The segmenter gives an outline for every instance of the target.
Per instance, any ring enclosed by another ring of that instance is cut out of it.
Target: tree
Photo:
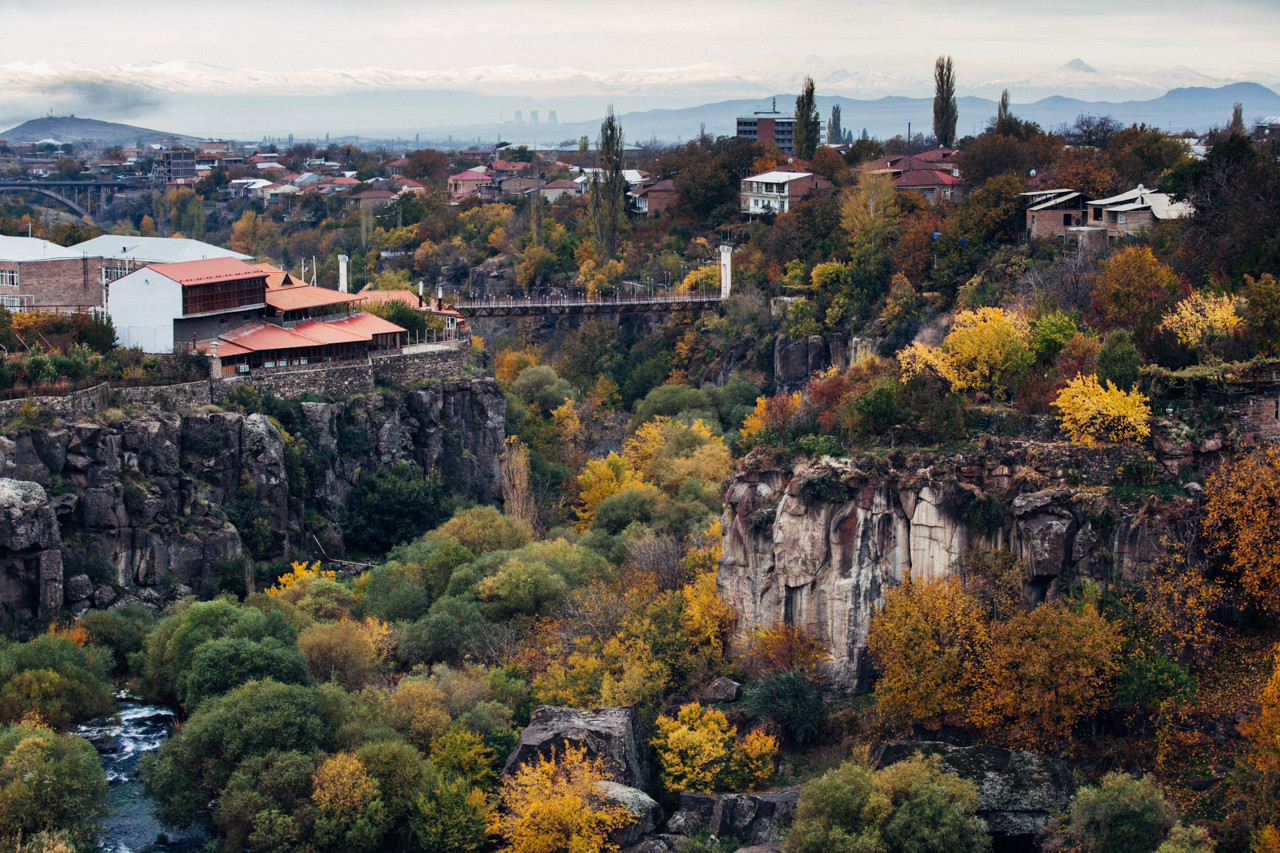
[[[1270,614],[1280,613],[1280,550],[1274,546],[1275,531],[1280,528],[1280,455],[1274,447],[1264,447],[1240,454],[1217,468],[1206,480],[1201,526],[1206,551],[1216,570],[1241,584],[1248,595]]]
[[[648,485],[631,464],[614,452],[610,452],[607,457],[588,461],[584,469],[577,477],[575,483],[578,495],[578,526],[583,529],[590,526],[598,508],[604,500],[623,491]]]
[[[1133,336],[1128,332],[1121,329],[1107,333],[1100,345],[1096,345],[1096,372],[1099,383],[1114,384],[1123,391],[1132,391],[1136,386],[1140,377],[1141,361],[1133,342]]]
[[[1242,319],[1237,312],[1237,300],[1231,296],[1210,294],[1203,291],[1196,291],[1189,297],[1180,301],[1165,315],[1157,328],[1176,334],[1179,342],[1203,355],[1213,346],[1229,336]]]
[[[314,774],[312,800],[316,807],[315,833],[317,841],[338,850],[364,851],[376,848],[389,828],[387,811],[381,799],[379,785],[368,773],[360,758],[349,752],[339,752],[322,761]]]
[[[1273,356],[1280,352],[1280,283],[1271,273],[1264,273],[1256,278],[1248,275],[1244,275],[1245,320],[1261,351]]]
[[[1239,133],[1243,134],[1245,132],[1242,102],[1236,102],[1233,106],[1231,122],[1228,129],[1232,133]]]
[[[838,145],[844,143],[844,138],[841,123],[841,108],[839,104],[832,105],[831,117],[828,124],[826,140],[828,145]]]
[[[1103,263],[1095,281],[1094,304],[1096,309],[1110,326],[1132,330],[1141,344],[1149,341],[1162,317],[1177,301],[1182,285],[1174,271],[1155,257],[1150,248],[1143,246],[1130,246],[1121,250]]]
[[[696,703],[681,706],[675,719],[664,715],[657,718],[652,744],[658,756],[660,784],[669,794],[684,791],[699,793],[752,790],[763,786],[772,774],[772,758],[777,748],[776,739],[757,730],[748,733],[742,740],[738,740],[736,728],[730,725],[722,712]]]
[[[1135,779],[1124,773],[1111,773],[1102,778],[1100,785],[1081,788],[1073,801],[1066,833],[1074,844],[1073,849],[1086,853],[1180,853],[1184,851],[1202,851],[1208,853],[1214,848],[1203,831],[1178,826],[1174,808],[1166,799],[1161,787],[1150,777]],[[1176,842],[1179,846],[1167,846],[1166,839]]]
[[[857,761],[848,761],[802,787],[791,832],[785,846],[787,853],[941,853],[980,853],[992,849],[985,822],[976,816],[977,790],[973,783],[942,771],[938,757],[915,756],[875,772]]]
[[[502,798],[504,811],[491,817],[489,830],[502,836],[506,853],[587,853],[591,851],[616,851],[618,846],[611,838],[611,833],[633,820],[624,806],[611,803],[599,784],[606,778],[602,759],[588,759],[585,748],[568,747],[557,759],[539,755],[533,760],[519,766],[503,783]]]
[[[807,161],[812,159],[819,142],[820,118],[815,101],[815,86],[812,77],[806,76],[801,95],[797,97],[795,107],[795,119],[793,135],[793,144],[796,157]]]
[[[78,849],[87,849],[99,818],[106,813],[107,781],[98,754],[92,745],[80,736],[58,734],[37,723],[23,722],[0,728],[0,841],[8,849],[16,849],[19,842],[39,833],[65,833]]]
[[[506,438],[506,450],[502,457],[502,490],[504,509],[508,515],[527,524],[532,525],[536,518],[536,508],[530,486],[529,452],[517,435]]]
[[[358,690],[370,682],[377,672],[383,655],[365,624],[348,620],[315,624],[299,635],[298,644],[313,677],[320,682],[334,681],[349,690]]]
[[[523,547],[533,540],[533,532],[526,522],[506,515],[494,507],[483,505],[456,512],[452,518],[426,536],[431,541],[445,543],[452,539],[476,556],[494,551],[511,550]]]
[[[939,145],[950,148],[955,140],[958,111],[956,96],[955,77],[951,56],[939,56],[935,63],[935,94],[933,106],[933,133]]]
[[[1110,682],[1119,669],[1120,632],[1101,615],[1090,600],[1070,604],[1050,602],[991,627],[991,645],[978,682],[980,686],[970,714],[970,722],[984,731],[987,737],[1013,745],[1039,747],[1069,742],[1074,725],[1100,709],[1109,695]]]
[[[1060,393],[1052,405],[1059,410],[1061,426],[1071,440],[1090,446],[1136,442],[1150,435],[1151,410],[1146,397],[1137,391],[1122,391],[1109,381],[1104,388],[1095,376],[1076,375]]]
[[[990,641],[979,603],[963,589],[959,579],[914,580],[909,577],[886,595],[884,609],[873,618],[867,644],[879,674],[875,694],[877,703],[897,717],[934,728],[960,722],[968,711]]]
[[[615,260],[618,246],[618,233],[625,220],[627,182],[623,174],[624,162],[624,142],[622,132],[610,104],[597,141],[599,172],[593,176],[590,186],[590,211],[595,259],[599,264]]]
[[[371,553],[384,553],[394,545],[411,540],[438,522],[443,515],[443,487],[437,476],[425,476],[420,468],[406,462],[398,462],[364,471],[350,493],[343,525],[350,546]]]

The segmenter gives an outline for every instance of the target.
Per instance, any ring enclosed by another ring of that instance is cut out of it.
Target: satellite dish
[[[1029,176],[1033,178],[1037,175],[1037,171],[1035,169],[1031,169],[1033,170],[1030,170]]]

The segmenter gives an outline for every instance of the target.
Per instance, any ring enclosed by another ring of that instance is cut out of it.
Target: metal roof
[[[251,256],[193,239],[110,235],[103,235],[69,247],[68,251],[74,251],[77,257],[82,256],[124,259],[145,263],[175,263],[216,258],[235,258],[243,261],[254,260]]]
[[[40,238],[8,236],[0,236],[0,261],[18,262],[19,263],[44,260],[67,259],[79,259],[86,256],[83,252],[64,247]]]
[[[283,311],[301,310],[332,305],[341,305],[359,301],[359,297],[355,294],[343,293],[335,290],[307,285],[301,285],[290,287],[281,287],[267,290],[266,303],[276,309]]]
[[[150,264],[144,269],[150,269],[186,286],[223,282],[251,278],[261,278],[265,281],[267,273],[236,258],[216,258],[214,259],[162,264]]]

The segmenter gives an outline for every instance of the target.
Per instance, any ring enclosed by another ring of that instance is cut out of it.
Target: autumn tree
[[[1015,379],[1029,367],[1034,359],[1034,353],[1028,345],[1029,325],[1020,314],[998,308],[985,307],[972,311],[963,311],[957,314],[952,328],[939,349],[916,343],[898,353],[897,358],[902,369],[901,379],[904,383],[918,375],[935,375],[948,381],[955,391],[986,391],[998,396],[1005,395]]]
[[[1100,709],[1109,697],[1111,681],[1119,669],[1120,633],[1098,611],[1092,600],[1071,603],[1049,602],[991,627],[991,645],[978,679],[979,689],[970,713],[970,722],[996,741],[1027,746],[1044,746],[1069,742],[1075,725]]]
[[[875,693],[877,703],[897,717],[933,728],[962,721],[967,713],[990,641],[979,602],[965,592],[958,578],[915,581],[909,577],[886,595],[884,609],[874,617],[866,643],[879,674]]]
[[[936,61],[934,70],[935,92],[933,107],[933,133],[939,145],[949,148],[954,143],[958,118],[955,78],[951,56],[939,56]]]
[[[1280,354],[1280,283],[1271,273],[1264,273],[1256,278],[1248,275],[1244,276],[1245,285],[1243,289],[1245,300],[1244,318],[1261,351],[1273,356]]]
[[[87,740],[79,736],[58,734],[37,722],[24,722],[0,728],[0,843],[7,849],[16,849],[21,841],[39,833],[65,833],[77,849],[88,849],[98,818],[106,813],[107,782],[98,753]]]
[[[350,752],[339,752],[322,761],[314,774],[312,799],[317,811],[315,830],[316,838],[321,844],[340,850],[362,851],[375,849],[390,827],[386,808],[381,799],[379,785],[369,774],[360,758]]]
[[[1158,330],[1174,333],[1183,345],[1203,355],[1231,334],[1242,320],[1237,311],[1237,300],[1229,296],[1198,291],[1176,303],[1160,322]]]
[[[660,785],[670,793],[685,791],[700,793],[753,790],[763,786],[773,773],[772,759],[778,745],[774,738],[758,730],[751,730],[741,740],[722,712],[691,702],[681,707],[676,717],[658,716],[652,741],[660,766]]]
[[[506,514],[531,526],[536,519],[536,510],[530,484],[529,451],[517,436],[510,436],[505,441],[506,450],[502,457],[502,489],[504,509]]]
[[[1174,271],[1155,257],[1149,248],[1144,246],[1131,246],[1123,249],[1103,263],[1095,282],[1094,306],[1108,324],[1132,330],[1141,342],[1149,340],[1163,316],[1177,301],[1181,286]]]
[[[541,756],[521,765],[504,781],[501,795],[504,811],[491,817],[490,830],[504,839],[503,851],[510,853],[587,853],[591,851],[615,851],[619,846],[611,840],[611,832],[633,820],[629,812],[606,798],[600,784],[606,778],[602,759],[588,759],[585,748],[568,747],[557,759]]]
[[[1276,530],[1280,529],[1280,453],[1273,447],[1264,447],[1240,454],[1217,468],[1206,480],[1201,525],[1205,549],[1215,569],[1241,585],[1248,596],[1269,614],[1280,613],[1280,551],[1274,544]]]
[[[1102,444],[1120,444],[1139,441],[1150,435],[1151,410],[1146,397],[1137,391],[1122,391],[1109,381],[1104,387],[1095,375],[1085,376],[1076,375],[1061,391],[1052,405],[1058,409],[1061,426],[1071,440],[1091,446]]]
[[[259,217],[253,210],[246,210],[233,225],[230,239],[232,250],[262,259],[279,256],[279,227],[268,217]]]
[[[820,140],[819,135],[821,121],[815,102],[815,85],[812,77],[806,76],[801,94],[797,97],[795,105],[793,140],[795,156],[806,161],[812,159]]]

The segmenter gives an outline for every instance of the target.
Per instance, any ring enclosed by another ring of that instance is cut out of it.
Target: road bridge
[[[709,293],[685,293],[652,295],[600,296],[510,297],[463,299],[455,303],[456,309],[471,319],[528,316],[571,316],[582,315],[693,312],[712,309],[722,301],[721,292]]]
[[[26,195],[37,194],[55,200],[82,217],[91,217],[96,198],[98,207],[105,206],[115,192],[137,187],[135,185],[114,181],[0,181],[0,193],[21,194]],[[81,204],[81,195],[85,200]]]

